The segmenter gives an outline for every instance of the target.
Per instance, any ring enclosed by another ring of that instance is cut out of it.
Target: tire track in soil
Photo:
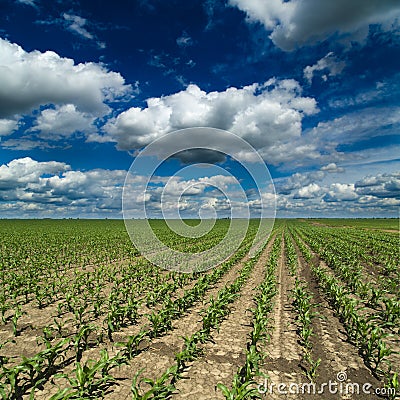
[[[256,287],[263,281],[265,274],[265,268],[273,242],[271,239],[256,263],[253,270],[240,292],[240,296],[231,306],[231,312],[221,324],[217,333],[213,334],[213,342],[206,343],[203,348],[204,352],[203,356],[191,363],[187,370],[182,373],[182,378],[176,384],[177,393],[171,397],[176,400],[205,400],[224,399],[223,393],[215,388],[219,382],[230,387],[234,376],[238,369],[245,361],[246,344],[252,329],[251,324],[253,316],[249,309],[252,305]]]
[[[308,288],[313,297],[313,303],[319,306],[315,309],[322,317],[315,317],[312,324],[314,335],[311,340],[313,345],[313,359],[321,358],[321,363],[317,370],[316,385],[318,389],[322,383],[329,383],[329,379],[333,382],[337,380],[337,375],[341,372],[345,372],[347,376],[347,380],[342,384],[351,383],[358,384],[360,389],[360,394],[342,393],[329,393],[329,389],[325,386],[325,392],[320,395],[304,395],[304,397],[300,397],[296,395],[298,399],[323,399],[334,400],[339,399],[348,400],[364,398],[369,399],[379,399],[381,398],[373,394],[363,394],[362,388],[365,383],[369,383],[374,387],[383,387],[383,383],[376,379],[365,365],[361,357],[359,356],[357,348],[347,341],[347,337],[343,326],[337,317],[322,293],[316,279],[312,273],[310,267],[303,257],[296,243],[293,242],[297,253],[299,266],[299,272],[301,276],[308,284]],[[319,260],[318,256],[313,252],[314,258],[311,262],[315,264],[329,269],[324,262]]]
[[[174,363],[174,359],[175,353],[181,351],[183,344],[182,336],[188,336],[200,329],[202,319],[200,312],[205,309],[211,296],[215,297],[218,292],[226,285],[231,284],[238,276],[239,272],[249,258],[247,254],[229,269],[223,277],[206,292],[206,296],[191,308],[180,318],[173,321],[173,329],[163,336],[152,340],[149,347],[132,359],[128,365],[119,367],[111,371],[112,376],[117,379],[118,385],[112,386],[103,397],[108,400],[118,400],[131,399],[131,389],[132,379],[137,371],[143,369],[142,377],[155,379],[163,372]],[[66,387],[65,380],[54,379],[54,384],[45,384],[43,390],[35,392],[35,400],[47,400],[58,391],[57,383],[62,387]],[[81,364],[90,359],[98,359],[100,355],[100,347],[96,347],[85,351],[82,357]],[[101,346],[101,349],[106,348],[111,358],[117,354],[118,350],[110,344],[105,346]],[[62,372],[71,375],[74,365],[70,364]],[[138,333],[143,326],[135,325],[133,328],[134,332],[125,333],[130,334]],[[115,332],[115,339],[123,340],[126,338]]]
[[[291,276],[288,269],[284,254],[284,242],[282,238],[282,247],[277,269],[277,293],[275,297],[275,304],[272,313],[271,327],[273,331],[269,341],[262,346],[266,356],[265,360],[260,372],[267,374],[269,378],[267,382],[260,378],[260,384],[283,383],[289,384],[303,382],[302,373],[300,365],[302,351],[298,342],[296,316],[293,309],[291,293],[290,291],[294,286],[295,277]],[[284,394],[268,393],[262,398],[272,399],[285,399]]]

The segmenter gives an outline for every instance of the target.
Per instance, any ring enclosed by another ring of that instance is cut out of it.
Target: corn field
[[[391,220],[298,220],[277,220],[265,246],[253,257],[248,254],[258,226],[258,220],[251,220],[246,238],[234,254],[216,267],[205,272],[182,273],[160,269],[149,262],[135,250],[121,220],[0,220],[0,267],[0,395],[2,399],[208,399],[395,399],[400,392],[400,259],[398,226]],[[172,248],[196,253],[210,248],[220,241],[227,232],[229,221],[219,220],[211,232],[199,239],[183,238],[173,234],[163,221],[151,221],[159,239]],[[343,393],[344,386],[360,389],[360,393]],[[328,392],[329,380],[336,384],[336,393]],[[360,388],[369,383],[370,394],[363,394]]]

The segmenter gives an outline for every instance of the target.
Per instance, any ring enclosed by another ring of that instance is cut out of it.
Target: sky
[[[166,159],[151,178],[151,185],[143,192],[142,184],[149,176],[136,172],[128,194],[140,213],[141,202],[145,200],[149,217],[159,217],[164,208],[185,217],[208,215],[228,216],[229,206],[236,207],[239,216],[247,206],[253,214],[262,199],[273,202],[278,217],[400,217],[400,2],[396,0],[140,0],[92,1],[0,0],[0,218],[121,218],[124,183],[131,165],[148,145],[180,129],[206,127],[231,132],[252,146],[270,171],[264,182],[266,191],[253,196],[258,183],[251,180],[237,161],[250,159],[251,154],[232,148],[228,139],[220,152],[195,150],[197,139],[190,129],[185,141],[189,149]],[[247,201],[237,201],[238,181],[247,195]]]

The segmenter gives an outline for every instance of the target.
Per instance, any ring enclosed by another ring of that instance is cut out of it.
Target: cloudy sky
[[[154,140],[179,129],[202,126],[227,130],[244,139],[256,149],[268,167],[274,182],[278,216],[351,217],[398,217],[400,202],[400,2],[396,0],[190,0],[132,0],[100,1],[0,0],[0,217],[121,217],[122,190],[127,172],[138,153]],[[214,163],[227,171],[238,171],[227,147],[225,155],[189,152],[166,162],[152,179],[153,191],[146,198],[156,217],[160,196],[155,195],[169,182],[166,199],[174,187],[182,192],[179,208],[191,217],[201,209],[226,210],[229,204],[222,191],[230,186],[231,176],[220,171],[212,176],[206,167],[191,176],[178,172],[184,167],[198,161]],[[242,176],[244,190],[249,194],[252,186]],[[174,200],[170,199],[168,206],[174,208]]]

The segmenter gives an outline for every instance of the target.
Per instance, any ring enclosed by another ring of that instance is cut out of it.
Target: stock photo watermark
[[[148,145],[137,154],[127,174],[123,188],[122,207],[125,225],[133,244],[148,261],[163,268],[179,272],[201,272],[217,266],[234,254],[247,238],[251,218],[257,218],[259,222],[249,249],[250,257],[255,256],[266,243],[274,225],[276,206],[275,187],[268,169],[261,155],[244,139],[228,131],[206,127],[198,127],[179,130],[159,137]],[[157,236],[150,221],[155,218],[164,221],[173,232],[179,236],[181,243],[205,236],[213,230],[217,220],[223,219],[229,222],[229,227],[223,237],[204,250],[191,252],[169,246]],[[183,214],[189,210],[200,223],[190,225],[186,223]],[[161,168],[166,165],[175,165],[175,170],[164,173]]]
[[[348,377],[346,371],[340,371],[333,380],[329,379],[328,381],[317,384],[313,382],[306,382],[302,383],[292,382],[273,382],[266,378],[257,387],[258,392],[263,395],[271,394],[284,395],[290,394],[315,395],[333,394],[346,395],[364,395],[393,396],[397,394],[395,388],[375,387],[369,382],[362,383],[352,382]]]

